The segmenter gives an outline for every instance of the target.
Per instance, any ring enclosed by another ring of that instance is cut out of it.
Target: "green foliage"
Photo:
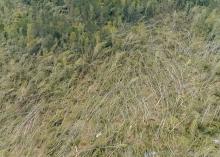
[[[42,46],[37,51],[60,51],[68,49],[81,52],[79,53],[86,53],[86,51],[95,47],[96,43],[94,36],[98,32],[105,33],[105,26],[111,23],[115,27],[119,27],[125,24],[133,24],[140,20],[147,20],[157,14],[162,12],[167,9],[171,11],[176,8],[185,9],[189,12],[194,6],[211,6],[215,8],[218,1],[202,0],[176,0],[178,1],[168,0],[163,1],[157,0],[111,0],[113,1],[105,0],[55,0],[51,1],[43,0],[18,0],[14,1],[11,0],[7,1],[1,1],[0,5],[2,14],[1,15],[3,20],[0,23],[0,28],[1,36],[5,36],[7,43],[17,43],[17,46],[28,49],[36,43],[41,43]],[[215,31],[218,25],[217,26],[214,22],[211,27],[208,23],[206,26],[200,24],[205,21],[207,17],[206,13],[203,12],[197,21],[196,27],[200,25],[199,27],[207,27],[205,28],[198,28],[198,32],[204,32],[201,34],[208,34]],[[109,41],[102,41],[110,43],[111,33],[104,34],[109,37],[100,38],[103,40],[107,39]],[[16,42],[22,40],[24,42]]]

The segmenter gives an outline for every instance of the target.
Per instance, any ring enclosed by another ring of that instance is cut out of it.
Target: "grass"
[[[117,32],[113,33],[112,38],[114,42],[113,47],[105,47],[101,43],[96,47],[94,55],[88,54],[78,57],[69,51],[59,54],[50,53],[34,56],[10,53],[1,48],[0,60],[0,156],[6,157],[23,156],[43,157],[48,156],[60,157],[64,156],[71,157],[85,157],[106,156],[119,157],[123,156],[130,157],[137,156],[143,157],[146,152],[156,152],[156,156],[177,156],[181,157],[192,156],[220,156],[219,145],[213,141],[220,139],[220,115],[219,66],[220,60],[218,43],[205,41],[202,37],[196,36],[190,30],[190,25],[184,24],[190,21],[181,12],[166,18],[158,16],[146,23],[140,22],[133,26],[126,26]]]

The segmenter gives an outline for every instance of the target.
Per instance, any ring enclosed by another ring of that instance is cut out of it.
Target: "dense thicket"
[[[73,51],[76,53],[88,53],[100,42],[105,42],[104,46],[108,47],[113,44],[112,38],[112,33],[116,32],[122,26],[126,24],[132,24],[140,20],[146,20],[153,16],[163,12],[173,12],[178,9],[183,9],[188,15],[192,14],[192,9],[196,6],[201,6],[197,9],[198,17],[194,27],[198,33],[208,36],[213,40],[216,36],[216,31],[219,31],[219,21],[217,25],[215,20],[213,20],[213,16],[217,16],[219,12],[216,10],[219,4],[219,0],[147,0],[67,0],[6,0],[0,0],[1,13],[0,26],[1,40],[13,50],[16,51],[20,50],[34,54],[50,51],[59,52],[68,49]],[[215,36],[209,35],[215,30]]]

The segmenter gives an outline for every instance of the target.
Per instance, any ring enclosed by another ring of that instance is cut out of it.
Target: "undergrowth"
[[[51,52],[35,55],[20,53],[12,53],[6,49],[2,48],[0,54],[0,156],[39,157],[49,156],[60,157],[93,157],[98,156],[103,157],[110,156],[143,157],[145,152],[156,152],[157,156],[176,156],[180,157],[193,156],[220,156],[218,141],[220,137],[220,92],[219,88],[220,66],[219,45],[217,41],[207,40],[202,36],[196,35],[192,30],[194,20],[184,14],[186,12],[175,12],[167,15],[159,15],[148,21],[140,21],[133,25],[125,25],[112,33],[113,47],[107,47],[101,42],[94,47],[93,53],[88,53],[81,55],[77,55],[70,50],[60,53]]]

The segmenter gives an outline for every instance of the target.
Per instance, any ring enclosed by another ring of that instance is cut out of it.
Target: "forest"
[[[0,0],[0,157],[7,157],[220,157],[220,0]]]

